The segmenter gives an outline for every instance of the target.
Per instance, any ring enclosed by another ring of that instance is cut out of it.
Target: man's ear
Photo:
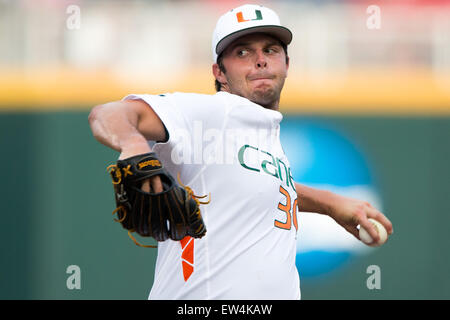
[[[227,82],[227,80],[224,74],[220,69],[219,65],[216,63],[215,62],[212,66],[212,71],[215,78],[218,81],[223,85],[225,85]]]
[[[288,75],[289,63],[290,61],[289,56],[286,56],[286,78]]]

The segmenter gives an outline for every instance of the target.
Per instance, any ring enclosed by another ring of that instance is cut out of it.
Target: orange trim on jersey
[[[183,275],[185,282],[189,279],[192,274],[194,270],[194,267],[188,264],[187,262],[183,261],[182,260]]]
[[[192,240],[189,244],[184,247],[181,258],[192,264],[194,263],[194,241]]]
[[[184,248],[191,238],[190,236],[188,236],[184,237],[181,241],[180,239],[180,243],[183,250]]]
[[[192,274],[194,270],[194,240],[191,236],[187,236],[180,240],[182,251],[181,257],[182,261],[182,268],[184,281],[188,280]]]

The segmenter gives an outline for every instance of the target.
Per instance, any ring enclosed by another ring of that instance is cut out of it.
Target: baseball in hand
[[[370,246],[379,246],[383,244],[387,241],[388,235],[386,230],[382,224],[376,220],[371,218],[367,219],[374,225],[379,235],[380,239],[378,242],[374,243],[372,238],[366,230],[361,226],[359,232],[359,236],[361,240],[361,241]]]

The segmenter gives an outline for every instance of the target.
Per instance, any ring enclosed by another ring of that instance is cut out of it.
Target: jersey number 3
[[[297,214],[297,198],[296,198],[291,206],[291,197],[288,191],[286,190],[285,190],[281,185],[279,190],[281,194],[282,194],[286,197],[286,201],[284,205],[281,201],[278,205],[278,209],[285,213],[286,217],[286,221],[284,222],[275,219],[274,224],[277,227],[283,229],[290,230],[293,224],[297,232],[298,231]],[[291,209],[292,207],[292,212],[291,214]]]

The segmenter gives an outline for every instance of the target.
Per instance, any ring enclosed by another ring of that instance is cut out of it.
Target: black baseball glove
[[[137,245],[147,247],[157,247],[153,246],[142,245],[135,239],[131,233],[135,232],[144,237],[152,237],[158,241],[164,241],[168,239],[180,240],[187,236],[195,238],[202,238],[207,231],[198,205],[210,203],[197,200],[204,197],[195,196],[190,188],[184,185],[180,186],[164,168],[154,152],[116,161],[116,165],[110,165],[107,169],[111,176],[115,194],[116,208],[113,213],[117,213],[118,219],[113,219],[121,224],[128,232],[129,236]],[[141,191],[143,181],[158,174],[163,186],[163,191],[159,193]]]

